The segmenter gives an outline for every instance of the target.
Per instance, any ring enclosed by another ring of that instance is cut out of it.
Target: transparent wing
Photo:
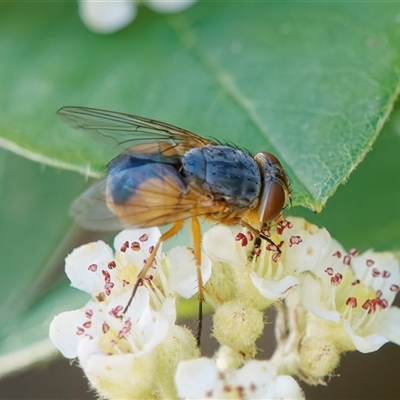
[[[158,121],[137,116],[122,113],[83,107],[79,107],[67,106],[60,109],[57,113],[63,122],[76,129],[80,129],[88,133],[97,140],[101,140],[113,148],[117,148],[122,151],[138,144],[156,142],[164,142],[176,147],[179,154],[183,154],[190,149],[196,147],[202,147],[208,144],[216,144],[200,137],[186,130]]]
[[[162,225],[196,216],[221,213],[226,207],[226,202],[219,200],[213,200],[208,193],[192,184],[186,185],[177,176],[174,168],[167,165],[157,164],[150,164],[146,167],[151,173],[151,178],[143,177],[138,174],[131,179],[128,178],[129,173],[125,170],[96,183],[74,201],[70,209],[70,214],[79,226],[90,230],[111,231],[120,230],[127,226],[141,228]]]
[[[125,225],[118,219],[116,215],[111,212],[107,205],[106,198],[106,180],[101,180],[93,185],[77,198],[73,202],[69,210],[69,214],[75,221],[78,225],[87,230],[100,231],[118,231],[124,229]]]

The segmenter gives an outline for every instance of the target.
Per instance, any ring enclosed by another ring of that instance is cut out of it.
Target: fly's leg
[[[184,223],[184,220],[175,222],[171,228],[163,234],[161,235],[148,259],[147,259],[146,263],[139,274],[136,282],[133,288],[133,290],[128,302],[123,311],[123,313],[127,313],[126,312],[130,306],[133,299],[136,293],[138,288],[143,281],[147,274],[154,260],[158,250],[161,244],[176,234],[182,227]]]
[[[200,349],[201,342],[201,336],[203,324],[203,312],[202,308],[204,299],[204,295],[203,282],[201,271],[201,232],[200,225],[197,218],[193,217],[191,220],[191,231],[194,249],[198,286],[198,299],[199,303],[198,318],[198,324],[196,338],[197,344]]]

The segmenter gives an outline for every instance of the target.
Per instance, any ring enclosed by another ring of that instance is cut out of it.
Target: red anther
[[[103,323],[102,326],[102,330],[103,334],[107,333],[108,332],[110,328],[108,324],[107,323]]]
[[[258,257],[261,253],[261,249],[257,247],[258,248],[254,248],[252,251],[252,254]]]
[[[84,329],[81,327],[77,327],[76,335],[83,335],[84,333]]]
[[[358,249],[354,248],[350,249],[348,252],[351,256],[355,256],[358,255],[359,251]]]
[[[230,385],[224,385],[223,390],[223,391],[227,393],[231,392],[232,388]]]
[[[89,264],[88,270],[94,272],[98,271],[97,270],[97,264],[91,264],[90,266]]]
[[[147,234],[143,234],[143,235],[139,237],[139,241],[142,242],[144,242],[148,240],[148,236]]]
[[[266,237],[270,237],[271,235],[269,229],[265,228],[261,229],[261,234]]]
[[[114,283],[112,282],[107,282],[104,287],[106,295],[108,296],[110,295],[112,290],[114,286]]]
[[[103,302],[106,298],[106,296],[104,292],[100,292],[97,296],[96,294],[96,300],[99,302]]]
[[[355,280],[350,284],[354,286],[356,286],[354,285],[360,284],[360,280],[358,279]]]
[[[246,235],[242,234],[244,233],[239,232],[235,237],[236,242],[237,241],[239,241],[241,242],[241,246],[244,247],[248,244],[248,240],[246,236]]]
[[[91,321],[87,321],[83,323],[83,327],[87,329],[91,327],[92,323]]]
[[[154,251],[154,246],[150,246],[148,250],[150,254]]]
[[[325,270],[326,273],[330,276],[334,275],[333,274],[333,268],[331,267],[327,267]]]
[[[389,305],[386,299],[381,299],[382,308],[384,308],[384,309],[388,307]]]
[[[246,235],[247,235],[248,240],[250,241],[254,240],[254,236],[252,232],[251,231],[247,231]]]
[[[349,266],[351,262],[351,256],[349,255],[345,255],[347,256],[344,256],[343,260],[343,264],[346,265],[348,265]]]
[[[391,276],[391,275],[390,271],[384,270],[382,273],[382,277],[385,278],[387,278]]]
[[[377,298],[381,298],[383,293],[381,290],[377,290],[376,292],[376,296]]]
[[[370,266],[374,265],[375,262],[373,260],[369,259],[367,261],[366,259],[366,264],[368,267],[372,267]]]
[[[119,317],[118,313],[119,314],[122,311],[124,307],[120,305],[118,306],[117,306],[110,311],[109,314],[114,317]]]
[[[399,285],[393,284],[390,286],[390,291],[395,292],[397,292],[399,289]]]
[[[116,268],[116,264],[115,261],[112,261],[108,263],[108,267],[109,269],[113,269]]]
[[[380,276],[381,272],[378,270],[380,269],[374,268],[372,270],[372,276],[375,277],[376,277]]]
[[[89,309],[87,309],[86,311],[85,309],[85,314],[86,318],[90,319],[93,315],[93,310]]]
[[[111,278],[111,277],[108,271],[104,270],[102,270],[102,274],[105,282],[107,283],[110,282]]]
[[[289,229],[292,228],[293,224],[287,220],[281,220],[278,224],[276,230],[278,234],[282,234],[287,227]]]
[[[131,247],[132,250],[134,251],[138,251],[142,248],[141,247],[139,242],[132,242]]]
[[[387,301],[383,299],[377,298],[376,298],[371,301],[375,304],[373,305],[380,307],[381,309],[385,309],[387,306]]]
[[[362,306],[363,309],[368,310],[368,314],[372,313],[374,311],[375,307],[371,300],[367,299]]]
[[[349,307],[356,308],[357,306],[357,299],[354,297],[349,297],[346,301],[346,305],[351,306]]]
[[[124,279],[123,278],[122,283],[123,287],[124,287],[128,285],[129,285],[130,282],[129,282]]]
[[[331,284],[334,286],[336,286],[340,284],[342,280],[343,276],[339,273],[335,274],[331,279]]]
[[[299,236],[291,236],[289,240],[289,247],[293,246],[291,245],[296,245],[302,243],[302,238]]]
[[[275,262],[277,262],[281,255],[281,253],[279,252],[277,252],[272,255],[272,260]]]
[[[266,247],[266,250],[271,251],[277,251],[278,249],[276,245],[272,244],[268,244]]]
[[[126,251],[129,247],[129,242],[127,241],[125,241],[121,247],[120,250],[122,252],[126,252]]]

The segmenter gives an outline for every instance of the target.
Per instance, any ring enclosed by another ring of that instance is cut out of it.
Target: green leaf
[[[1,256],[0,303],[0,318],[2,322],[0,330],[0,376],[22,364],[31,362],[36,358],[43,358],[52,348],[46,342],[49,322],[56,313],[69,308],[69,304],[78,306],[84,304],[83,296],[76,290],[68,288],[68,283],[63,271],[64,258],[80,239],[74,235],[65,236],[70,224],[67,212],[69,204],[83,189],[86,184],[81,176],[74,173],[48,168],[0,149],[0,196],[1,200],[0,217],[0,252]],[[46,292],[58,281],[63,281],[63,289]],[[21,357],[11,356],[16,351],[20,351]]]
[[[400,37],[398,7],[395,3],[266,2],[201,2],[185,13],[174,15],[157,15],[142,7],[135,22],[121,32],[107,36],[89,33],[78,18],[76,3],[67,2],[1,2],[0,42],[2,89],[0,93],[0,146],[41,163],[96,176],[115,153],[61,124],[55,115],[57,109],[66,105],[97,107],[151,117],[183,127],[203,136],[227,140],[254,152],[271,151],[281,160],[293,183],[293,205],[307,205],[318,212],[340,184],[344,182],[370,149],[391,110],[399,90],[400,53],[398,47]],[[51,273],[58,260],[61,275],[63,257],[73,245],[67,215],[68,204],[84,187],[83,179],[73,174],[49,169],[41,170],[38,165],[0,151],[1,214],[0,251],[2,258],[0,288],[0,315],[3,323],[0,332],[0,374],[46,356],[52,351],[46,339],[49,320],[56,312],[81,306],[87,297],[69,288],[66,281],[46,292],[55,280]],[[399,114],[395,114],[374,150],[320,216],[313,217],[318,225],[326,225],[334,236],[349,247],[398,248],[400,227],[398,182]],[[14,357],[18,350],[25,358]]]
[[[292,214],[300,215],[321,227],[325,226],[333,237],[337,239],[348,249],[357,248],[362,252],[370,248],[380,251],[400,251],[400,193],[399,189],[400,181],[399,175],[400,167],[400,103],[398,100],[389,122],[385,125],[372,150],[358,168],[354,171],[346,185],[341,186],[320,214],[313,215],[305,210],[295,209]]]
[[[1,4],[0,50],[4,60],[0,70],[5,85],[0,97],[4,106],[0,112],[0,145],[42,162],[95,175],[111,157],[111,152],[77,133],[69,131],[57,122],[54,115],[57,108],[66,105],[82,105],[134,113],[166,121],[192,130],[199,134],[233,142],[254,151],[271,151],[280,158],[293,182],[293,205],[303,204],[318,210],[362,159],[370,148],[391,109],[398,92],[400,57],[398,46],[400,35],[396,4],[384,3],[296,3],[290,2],[216,3],[201,2],[187,12],[176,15],[156,15],[143,7],[133,25],[114,35],[104,36],[88,32],[79,20],[75,3],[18,3]]]

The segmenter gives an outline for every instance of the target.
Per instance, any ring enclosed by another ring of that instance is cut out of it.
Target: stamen
[[[296,245],[302,243],[302,238],[299,236],[291,236],[289,240],[289,247],[293,247],[291,246]]]
[[[135,251],[140,251],[141,247],[140,243],[135,241],[136,242],[132,242],[131,247],[132,250]]]
[[[121,247],[120,250],[122,252],[126,252],[126,251],[129,247],[129,242],[127,241],[125,241]]]
[[[109,313],[109,315],[113,316],[114,317],[118,318],[120,317],[119,314],[122,310],[123,312],[124,307],[120,305],[114,308],[113,307]]]
[[[344,256],[343,260],[343,264],[349,266],[351,263],[351,256],[349,255],[345,255],[347,256]]]
[[[142,234],[144,235],[140,236],[139,240],[140,242],[144,242],[148,240],[148,235],[146,234]]]
[[[104,322],[102,325],[102,330],[103,334],[106,334],[109,330],[110,328],[108,324]]]
[[[88,270],[92,272],[96,272],[97,270],[97,264],[91,264],[90,266],[89,264]]]
[[[77,335],[79,336],[84,334],[84,329],[80,327],[77,327],[76,335]]]
[[[237,241],[239,241],[241,242],[241,246],[244,247],[248,244],[248,240],[246,236],[246,235],[242,234],[244,233],[239,232],[235,237],[236,242]]]
[[[347,252],[352,256],[357,256],[359,253],[358,249],[354,248],[351,249]]]
[[[249,241],[250,241],[254,240],[254,236],[252,232],[251,231],[247,231],[247,237]]]
[[[87,321],[83,323],[83,327],[87,329],[91,327],[92,323],[91,321]]]

